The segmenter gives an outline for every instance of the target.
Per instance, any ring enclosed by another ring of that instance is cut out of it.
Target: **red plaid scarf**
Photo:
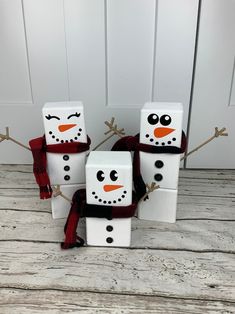
[[[127,206],[114,206],[92,205],[86,203],[86,189],[81,189],[76,191],[73,197],[71,208],[64,228],[65,236],[65,241],[61,243],[61,248],[66,249],[75,247],[79,247],[84,245],[84,240],[78,236],[76,231],[80,217],[91,217],[111,219],[114,218],[129,218],[134,216],[137,207],[138,201],[134,192],[132,197],[133,201],[131,205]]]
[[[76,142],[70,143],[57,144],[49,145],[46,144],[45,136],[43,136],[38,138],[30,140],[29,144],[32,152],[34,162],[33,163],[33,170],[36,181],[39,186],[40,190],[40,198],[43,199],[51,198],[52,195],[52,191],[49,177],[47,173],[47,163],[46,154],[47,152],[54,153],[68,154],[71,153],[78,153],[83,152],[89,150],[90,144],[91,142],[89,137],[87,135],[87,143]]]
[[[186,137],[184,131],[182,134],[181,147],[171,146],[156,146],[145,144],[139,142],[139,133],[135,136],[126,136],[120,139],[116,142],[112,148],[113,151],[134,151],[133,166],[133,177],[134,185],[138,200],[139,200],[145,195],[146,191],[146,185],[142,177],[140,169],[140,151],[149,153],[158,154],[163,154],[161,153],[170,154],[180,154],[184,152],[186,148],[187,144]]]

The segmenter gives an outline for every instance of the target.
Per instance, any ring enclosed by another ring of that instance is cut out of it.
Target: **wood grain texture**
[[[179,221],[174,224],[156,222],[139,220],[136,218],[132,218],[132,235],[131,248],[152,248],[174,250],[204,251],[235,252],[235,234],[234,221],[183,220]],[[53,220],[50,213],[38,212],[18,211],[1,210],[0,237],[0,241],[18,240],[25,241],[54,242],[58,243],[62,242],[64,238],[63,230],[66,219]],[[85,222],[80,219],[78,230],[80,236],[85,237]]]
[[[4,287],[36,289],[54,289],[74,291],[86,291],[108,293],[135,294],[158,296],[165,296],[222,301],[234,301],[235,288],[234,275],[234,255],[219,253],[201,253],[153,250],[139,250],[85,247],[80,249],[61,251],[57,244],[51,243],[12,242],[10,246],[8,242],[0,242],[0,249],[1,258],[0,263],[1,274],[0,287]]]
[[[118,314],[136,314],[149,313],[153,314],[162,313],[171,313],[182,314],[182,307],[184,313],[192,314],[203,313],[225,313],[227,314],[235,312],[235,305],[227,302],[216,301],[181,299],[163,297],[135,295],[123,295],[83,292],[62,291],[54,290],[30,290],[8,289],[0,289],[1,296],[0,303],[0,313],[5,314],[10,313],[14,314],[19,313],[45,313],[49,314],[56,313],[78,313],[91,314],[95,313]]]
[[[235,171],[181,170],[180,177],[177,223],[170,224],[132,219],[132,249],[120,248],[85,247],[62,252],[59,244],[63,237],[64,219],[52,220],[49,200],[40,201],[32,172],[32,166],[20,166],[5,165],[0,167],[0,214],[1,218],[0,229],[0,313],[56,313],[60,312],[101,313],[233,313],[235,309],[235,277],[234,244],[235,234],[234,193]],[[78,233],[84,236],[85,230],[85,221],[81,219]]]

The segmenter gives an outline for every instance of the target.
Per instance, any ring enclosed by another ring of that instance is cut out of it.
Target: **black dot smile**
[[[97,196],[95,191],[92,192],[92,194],[97,201],[97,198],[99,202],[105,204],[109,203],[107,204],[111,205],[112,203],[115,204],[118,202],[121,202],[123,198],[124,199],[126,197],[127,191],[125,190],[121,196],[122,197],[117,198],[119,199],[115,199],[112,201],[107,201],[100,198],[98,197],[100,196]]]
[[[54,135],[52,131],[49,131],[49,135],[51,135],[51,138],[56,140],[58,142],[65,143],[63,142],[67,143],[71,142],[71,143],[75,141],[73,140],[77,140],[80,135],[81,137],[81,133],[80,133],[77,133],[77,137],[76,135],[73,139],[61,140]],[[82,128],[79,128],[79,131],[81,132],[82,130]]]
[[[155,139],[151,138],[149,134],[146,134],[145,137],[152,143],[154,140]],[[167,141],[167,144],[170,145],[172,144],[172,140],[173,142],[177,140],[176,139],[174,136],[171,140]],[[158,146],[159,144],[163,146],[167,145],[166,144],[165,142],[160,142],[156,141],[155,144],[156,145]]]

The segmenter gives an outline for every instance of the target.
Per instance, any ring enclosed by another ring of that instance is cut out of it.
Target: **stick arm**
[[[215,127],[215,131],[214,135],[209,138],[205,141],[189,152],[184,155],[181,159],[181,161],[182,161],[188,158],[188,156],[189,156],[197,151],[209,143],[213,140],[221,136],[228,136],[228,133],[226,132],[226,128],[224,127],[219,130],[219,128],[217,127]]]
[[[4,141],[5,140],[9,140],[22,147],[30,151],[32,150],[27,146],[18,141],[12,137],[10,135],[9,131],[9,127],[6,127],[6,134],[0,134],[0,143]]]

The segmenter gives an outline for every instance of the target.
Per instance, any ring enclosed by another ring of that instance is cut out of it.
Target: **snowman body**
[[[132,202],[132,165],[131,154],[128,152],[106,152],[98,151],[96,152],[91,152],[88,158],[86,166],[86,194],[87,204],[107,206],[129,206]],[[125,247],[130,246],[131,238],[131,218],[115,218],[110,220],[103,218],[86,218],[86,228],[87,244],[95,246],[110,246]]]
[[[176,218],[178,181],[180,161],[180,154],[161,153],[157,154],[153,154],[144,152],[140,152],[140,168],[144,181],[147,183],[155,182],[160,188],[151,193],[148,198],[139,204],[138,211],[138,217],[141,219],[151,220],[167,222],[175,222]],[[181,147],[182,128],[183,108],[181,103],[146,103],[141,111],[140,142],[141,143],[152,145],[159,147],[172,146]]]
[[[73,142],[80,142],[87,143],[87,137],[85,127],[84,112],[83,103],[74,101],[72,102],[53,102],[45,104],[42,110],[45,133],[46,143],[47,145],[72,143]],[[60,185],[61,192],[71,199],[75,191],[83,187],[85,183],[85,164],[88,152],[82,152],[80,153],[65,154],[59,153],[47,153],[47,170],[50,180],[51,185]],[[70,203],[61,197],[51,198],[52,214],[53,218],[66,218],[70,209]]]

